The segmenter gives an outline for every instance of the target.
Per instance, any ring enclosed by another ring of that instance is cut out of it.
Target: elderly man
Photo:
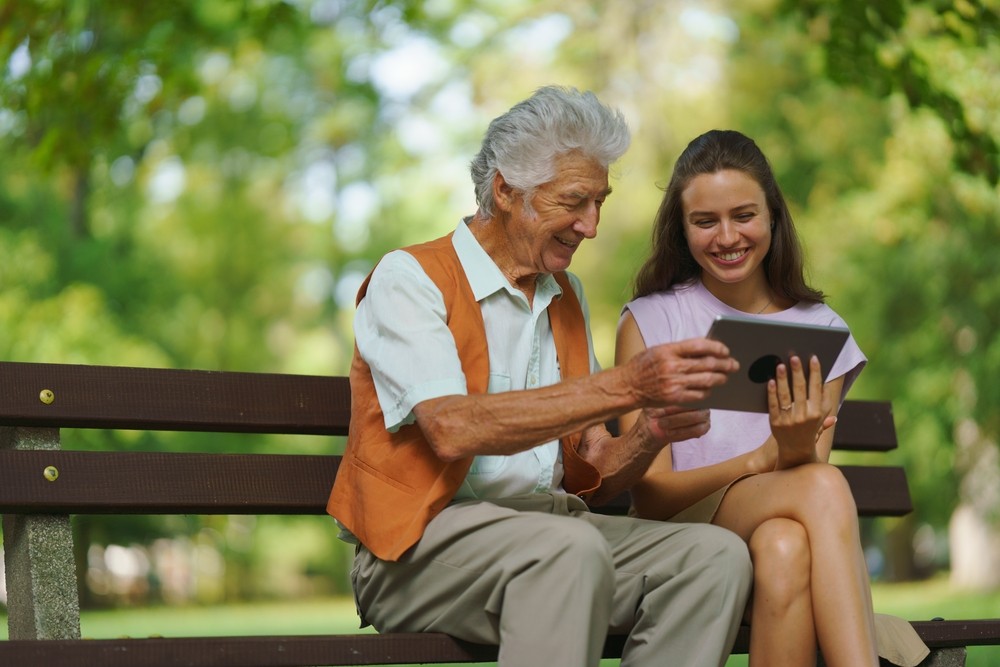
[[[446,237],[386,254],[360,289],[355,323],[356,349],[351,371],[352,421],[346,451],[327,506],[348,539],[358,545],[351,578],[362,623],[387,632],[443,632],[472,642],[498,643],[500,666],[596,667],[607,633],[628,634],[621,665],[723,665],[731,648],[749,592],[751,573],[746,547],[736,535],[714,526],[677,524],[590,513],[586,502],[599,504],[629,489],[668,441],[693,436],[663,419],[666,406],[700,399],[737,367],[722,344],[704,338],[651,348],[625,365],[601,371],[594,355],[582,286],[567,270],[580,243],[596,236],[602,203],[609,195],[608,169],[627,149],[631,137],[621,115],[602,104],[592,93],[547,86],[491,122],[471,169],[479,209]],[[604,421],[639,408],[643,416],[629,432],[613,438]]]

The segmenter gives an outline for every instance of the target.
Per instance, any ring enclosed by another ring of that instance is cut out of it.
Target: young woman
[[[754,566],[754,594],[746,615],[751,625],[750,666],[815,665],[818,647],[828,667],[878,666],[876,629],[866,565],[861,548],[856,508],[850,489],[840,471],[828,462],[838,406],[867,361],[852,336],[823,384],[818,361],[792,358],[768,385],[769,414],[699,410],[677,411],[671,419],[670,431],[690,438],[664,449],[632,492],[634,513],[641,517],[685,522],[705,521],[733,530],[747,542]],[[714,130],[692,140],[678,160],[654,223],[652,252],[636,277],[634,299],[625,306],[618,330],[616,362],[622,364],[649,346],[704,335],[717,314],[732,314],[817,325],[847,326],[804,279],[802,255],[790,214],[767,159],[752,140],[738,132]],[[925,648],[914,632],[915,644],[889,657],[908,651],[922,660]],[[635,413],[622,417],[622,429],[630,428],[637,417]]]

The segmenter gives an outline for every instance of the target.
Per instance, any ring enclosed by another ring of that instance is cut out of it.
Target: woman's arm
[[[639,515],[648,518],[667,519],[736,478],[747,473],[770,471],[776,460],[776,445],[771,439],[756,450],[710,466],[681,472],[673,472],[671,453],[668,447],[663,449],[631,489],[634,506]],[[702,436],[710,427],[707,410],[666,410],[658,423],[672,442]],[[624,364],[647,347],[631,313],[627,312],[619,324],[616,342],[616,364]],[[639,410],[622,415],[618,420],[621,433],[628,433],[637,427],[641,414]]]

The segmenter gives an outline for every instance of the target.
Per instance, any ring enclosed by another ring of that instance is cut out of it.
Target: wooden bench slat
[[[66,640],[13,640],[0,643],[0,664],[44,665],[50,667],[171,667],[181,664],[190,667],[305,667],[311,665],[387,665],[404,663],[491,662],[497,659],[497,647],[466,642],[438,633],[395,633],[387,635],[372,634],[283,636]],[[911,624],[931,649],[997,644],[995,639],[1000,636],[1000,619],[977,620],[916,621]],[[625,638],[611,635],[605,645],[604,656],[608,658],[620,657]],[[733,653],[742,654],[748,651],[749,630],[745,626],[740,629]]]
[[[219,432],[346,435],[350,417],[350,392],[348,378],[342,377],[54,364],[0,362],[0,425]],[[48,405],[39,398],[43,390],[51,391],[54,399]]]
[[[350,391],[348,378],[325,376],[15,362],[0,362],[0,425],[211,432],[346,435],[350,417]],[[890,401],[846,401],[841,410],[833,447],[838,449],[860,451],[888,451],[897,445]],[[42,390],[53,391],[54,401],[46,405],[38,397]]]
[[[840,465],[840,469],[849,483],[857,505],[859,516],[902,516],[911,512],[913,508],[904,469],[897,466],[856,466]]]
[[[323,514],[341,457],[315,455],[215,454],[14,450],[0,452],[0,513],[120,514]],[[50,482],[43,474],[48,465],[58,469],[58,479]]]
[[[1000,618],[992,619],[959,620],[923,621],[911,621],[911,624],[927,645],[932,648],[962,647],[969,646],[994,646],[1000,643]]]
[[[341,459],[337,456],[297,455],[258,455],[185,453],[10,450],[0,452],[0,513],[139,514],[323,514],[331,486]],[[900,516],[913,509],[903,469],[896,467],[840,466],[855,495],[860,514]],[[627,496],[609,505],[593,509],[601,513],[620,514],[627,510]],[[43,474],[48,465],[58,469],[58,479],[50,482]]]
[[[87,640],[16,640],[0,643],[0,665],[44,665],[48,667],[154,667],[302,667],[317,665],[387,665],[404,663],[485,662],[496,660],[497,647],[466,643],[440,633],[395,633],[387,635],[368,634],[317,636],[174,638]]]
[[[839,450],[856,451],[889,451],[897,447],[897,437],[891,402],[887,401],[849,400],[843,403],[838,414],[838,420],[834,433],[834,447]]]

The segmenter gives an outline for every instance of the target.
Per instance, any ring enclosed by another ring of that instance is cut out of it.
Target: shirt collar
[[[493,259],[482,247],[469,228],[467,223],[464,219],[455,230],[452,241],[460,262],[467,277],[476,300],[480,301],[501,290],[505,290],[512,294],[522,294],[511,285]],[[546,304],[562,294],[562,289],[551,274],[541,274],[536,287],[536,298],[540,298]]]

